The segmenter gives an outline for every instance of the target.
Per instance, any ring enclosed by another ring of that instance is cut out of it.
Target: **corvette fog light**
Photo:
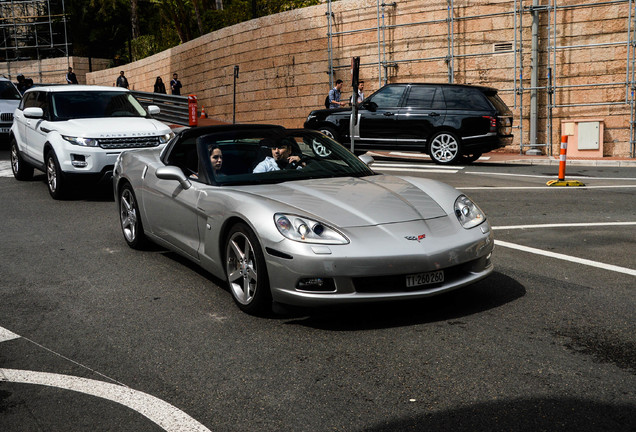
[[[335,287],[333,279],[327,278],[306,278],[300,280],[297,285],[297,289],[303,291],[326,292],[330,292],[335,291]]]

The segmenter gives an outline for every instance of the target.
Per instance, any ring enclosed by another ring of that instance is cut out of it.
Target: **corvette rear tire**
[[[23,159],[18,148],[16,140],[12,139],[10,146],[10,154],[12,171],[16,179],[22,181],[29,180],[33,178],[34,168],[26,163]]]
[[[119,203],[120,223],[125,240],[130,248],[139,250],[144,249],[147,243],[147,239],[145,235],[137,202],[132,186],[126,184],[121,189],[119,195]]]
[[[444,131],[434,134],[430,141],[429,152],[431,158],[436,164],[445,165],[450,165],[458,162],[461,157],[461,152],[459,139],[451,132]]]
[[[228,286],[235,302],[240,309],[248,314],[259,315],[271,311],[272,299],[269,284],[269,280],[265,260],[258,240],[250,228],[245,223],[237,223],[230,230],[227,237],[225,251],[225,267]]]

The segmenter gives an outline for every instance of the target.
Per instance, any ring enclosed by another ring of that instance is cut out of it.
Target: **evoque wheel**
[[[142,223],[136,198],[131,186],[127,184],[121,188],[119,196],[119,204],[120,222],[123,234],[126,241],[129,246],[134,249],[143,249],[146,243],[146,239]]]
[[[430,155],[433,161],[438,164],[447,165],[456,163],[460,159],[461,155],[459,139],[453,134],[445,131],[435,134],[431,139],[429,149]]]
[[[243,311],[250,314],[261,314],[271,310],[271,295],[268,276],[264,257],[258,241],[255,235],[248,226],[243,223],[236,223],[231,229],[227,237],[225,252],[225,261],[227,281],[234,300],[238,307]]]
[[[23,159],[18,148],[17,143],[14,138],[11,140],[10,150],[11,166],[14,177],[18,180],[30,180],[33,176],[34,168],[26,163]]]
[[[51,197],[57,200],[65,198],[66,192],[66,183],[57,158],[54,151],[52,150],[47,153],[45,160],[46,166],[46,173],[48,189]]]

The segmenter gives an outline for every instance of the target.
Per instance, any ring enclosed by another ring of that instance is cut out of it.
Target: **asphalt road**
[[[41,176],[29,182],[17,182],[7,172],[8,151],[1,150],[0,161],[0,431],[9,431],[366,431],[636,431],[636,168],[569,168],[569,177],[582,177],[587,188],[547,188],[544,182],[557,176],[552,167],[503,166],[479,164],[447,170],[425,163],[398,166],[385,162],[374,165],[379,172],[431,176],[461,188],[483,208],[495,229],[494,275],[472,287],[424,301],[314,310],[285,310],[270,318],[255,318],[239,312],[222,282],[162,248],[141,252],[128,249],[121,235],[116,207],[107,189],[80,192],[70,201],[52,201]]]

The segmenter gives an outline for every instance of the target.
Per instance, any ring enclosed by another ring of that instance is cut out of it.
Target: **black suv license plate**
[[[407,288],[440,283],[444,281],[444,273],[443,269],[438,271],[429,272],[407,275],[406,278],[406,286]]]

